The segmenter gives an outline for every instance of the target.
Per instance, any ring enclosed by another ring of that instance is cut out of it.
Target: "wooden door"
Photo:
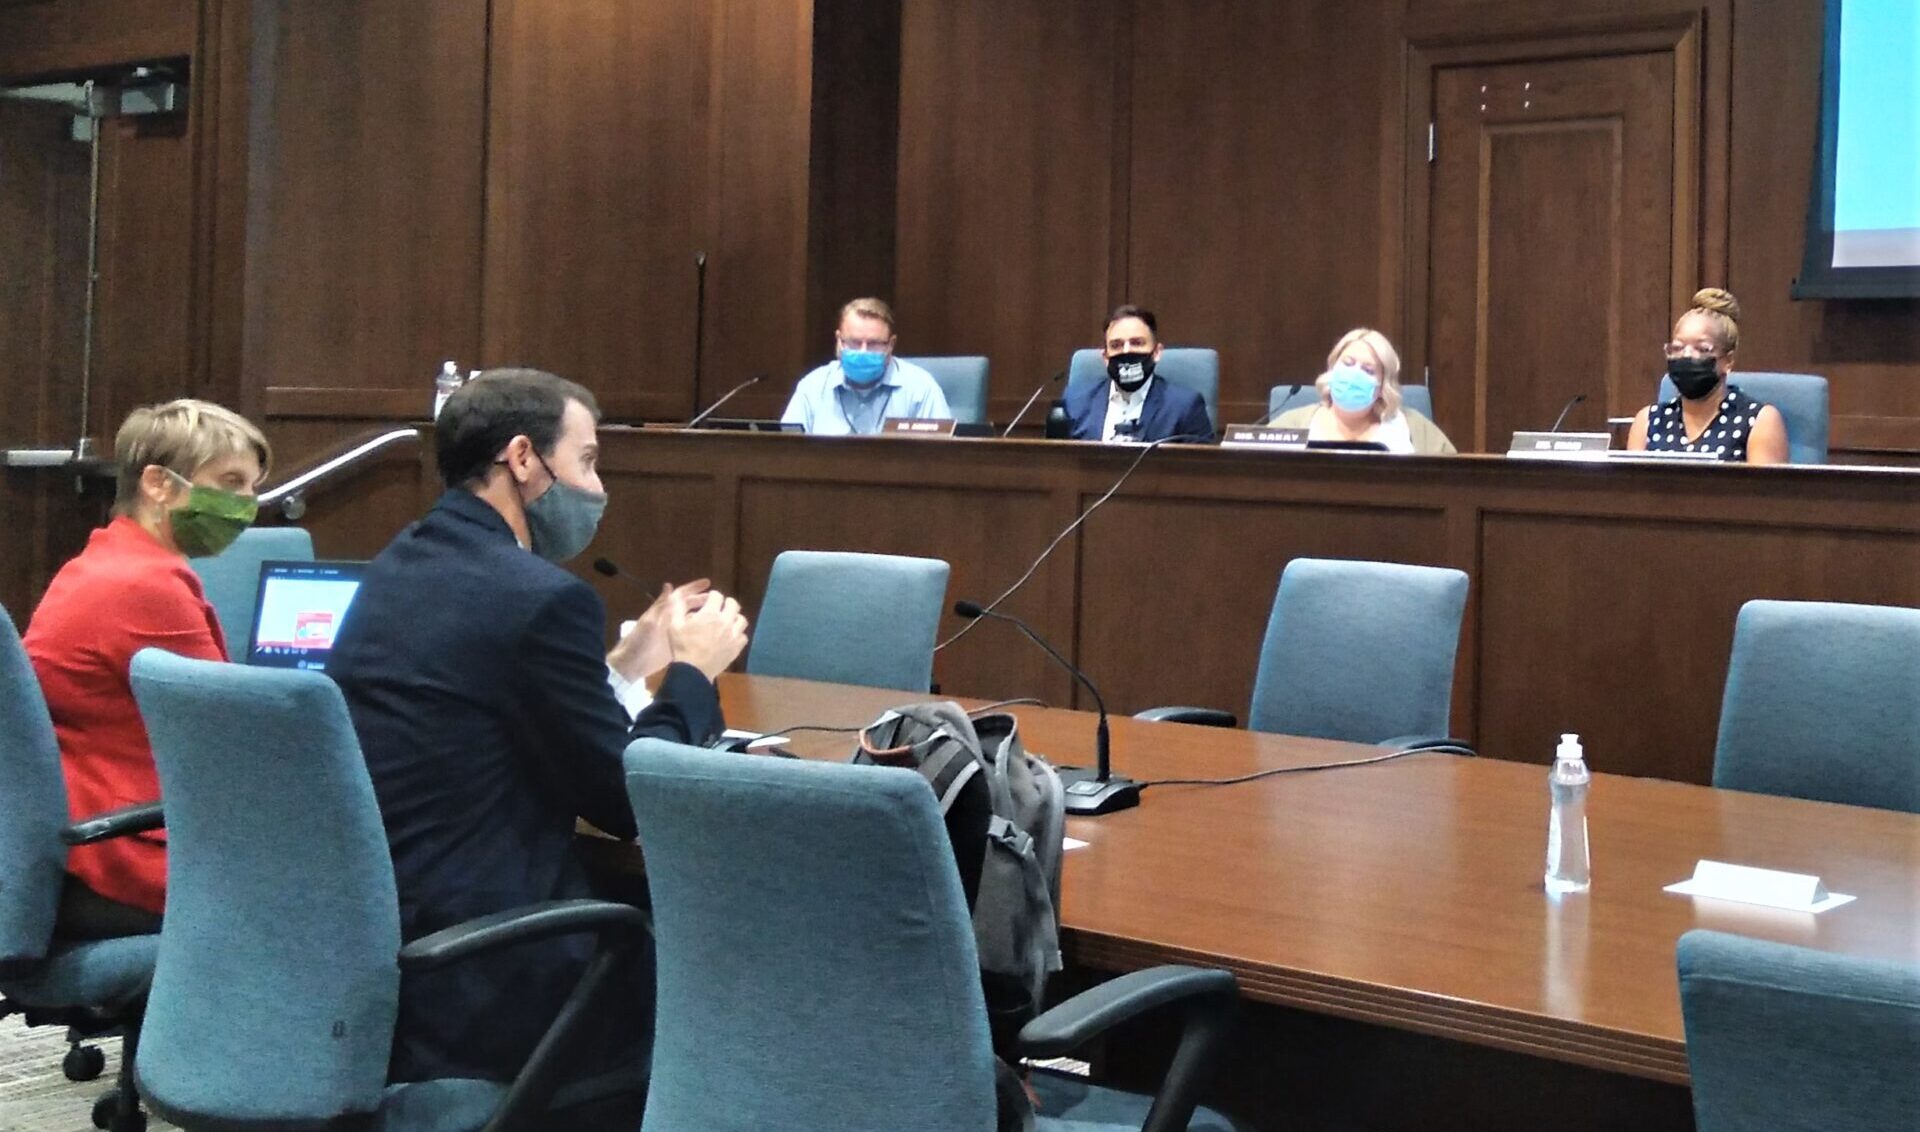
[[[1576,393],[1588,398],[1568,415],[1565,429],[1601,431],[1609,415],[1624,415],[1651,400],[1675,284],[1675,55],[1658,52],[1442,68],[1433,71],[1433,156],[1430,171],[1426,354],[1438,421],[1462,450],[1504,451],[1514,430],[1547,428]]]

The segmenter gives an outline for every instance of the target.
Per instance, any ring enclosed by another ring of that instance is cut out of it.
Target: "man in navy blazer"
[[[1103,345],[1108,380],[1101,382],[1085,381],[1068,387],[1063,401],[1071,424],[1070,438],[1079,440],[1149,442],[1177,436],[1210,443],[1215,434],[1202,397],[1196,391],[1170,382],[1154,373],[1162,354],[1155,315],[1145,308],[1126,304],[1109,315]]]
[[[447,490],[427,516],[400,534],[368,567],[329,658],[328,671],[344,692],[378,798],[396,870],[403,937],[409,941],[468,919],[543,901],[593,895],[574,846],[576,818],[623,839],[637,835],[621,770],[623,750],[638,735],[705,744],[724,728],[713,680],[744,649],[747,627],[736,602],[697,585],[666,591],[609,654],[603,652],[605,612],[595,589],[557,564],[578,554],[591,538],[607,501],[595,467],[597,405],[585,388],[538,370],[495,370],[472,380],[447,401],[437,422],[437,460]],[[512,1079],[550,1024],[591,957],[592,939],[573,937],[529,944],[438,971],[404,976],[390,1075],[399,1082],[449,1077]],[[640,964],[616,1028],[592,1053],[642,1066],[650,1025],[651,964]],[[644,680],[657,675],[660,685],[648,704]]]

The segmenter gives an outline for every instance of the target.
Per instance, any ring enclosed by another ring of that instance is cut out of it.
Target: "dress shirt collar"
[[[862,387],[854,385],[848,382],[837,358],[830,364],[828,389],[844,389],[861,398],[870,397],[876,390],[900,388],[897,360],[889,356],[886,367],[879,380],[870,386]]]

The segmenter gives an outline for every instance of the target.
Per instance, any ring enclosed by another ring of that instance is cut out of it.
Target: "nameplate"
[[[1305,449],[1307,442],[1307,430],[1296,428],[1286,428],[1268,425],[1227,425],[1224,431],[1221,447],[1259,449]]]
[[[1853,901],[1854,896],[1829,892],[1818,876],[1743,866],[1701,859],[1691,879],[1666,887],[1664,891],[1687,896],[1728,901],[1804,913],[1820,913]]]
[[[1579,460],[1604,460],[1611,445],[1611,438],[1609,433],[1570,433],[1519,431],[1513,435],[1508,454],[1510,458]]]
[[[955,434],[957,422],[952,419],[887,418],[883,421],[880,432],[883,435],[923,438],[952,438]]]

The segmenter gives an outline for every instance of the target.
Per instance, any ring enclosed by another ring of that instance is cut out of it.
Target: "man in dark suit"
[[[437,422],[437,460],[447,490],[427,516],[399,535],[368,567],[327,665],[344,694],[371,773],[395,864],[403,935],[408,941],[474,917],[548,900],[593,894],[574,847],[576,817],[622,839],[637,835],[622,773],[622,752],[639,735],[699,744],[715,738],[724,727],[713,681],[746,645],[746,624],[735,601],[696,585],[665,591],[609,655],[602,652],[605,612],[594,588],[557,564],[584,550],[607,502],[595,467],[597,406],[587,389],[534,370],[496,370],[469,382],[446,402]],[[391,1071],[394,1080],[514,1077],[587,965],[594,941],[572,937],[532,944],[404,980]],[[643,1065],[651,1019],[643,997],[616,1004],[626,1031],[594,1044],[607,1061]],[[641,964],[632,991],[645,997],[651,985],[650,964]],[[658,693],[636,713],[647,679],[658,675]]]
[[[1108,319],[1103,345],[1109,379],[1105,382],[1088,381],[1067,387],[1064,400],[1071,427],[1070,437],[1077,440],[1149,442],[1179,436],[1210,442],[1215,434],[1203,400],[1197,392],[1170,382],[1154,373],[1162,354],[1155,315],[1145,308],[1130,305],[1117,308]]]

